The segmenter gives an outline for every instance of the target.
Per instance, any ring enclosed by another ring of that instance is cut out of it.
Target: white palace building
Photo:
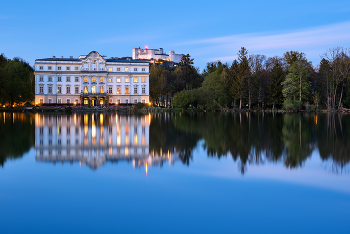
[[[84,56],[65,58],[56,58],[54,55],[52,58],[40,59],[35,60],[35,104],[61,103],[65,104],[73,103],[77,105],[81,104],[94,106],[121,103],[149,103],[149,64],[147,61],[133,60],[124,60],[112,58],[108,59],[95,51],[91,51],[88,55]]]

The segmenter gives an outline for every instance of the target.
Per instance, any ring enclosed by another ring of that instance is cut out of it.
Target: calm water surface
[[[0,113],[0,233],[350,233],[350,135],[350,116],[333,114],[212,114],[164,114],[142,115],[104,114],[71,115],[49,114],[22,114]]]

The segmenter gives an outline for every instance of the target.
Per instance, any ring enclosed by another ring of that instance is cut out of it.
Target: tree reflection
[[[220,158],[230,155],[234,161],[238,161],[239,171],[244,174],[249,164],[263,164],[267,162],[283,162],[287,168],[294,168],[301,167],[317,147],[323,160],[332,159],[336,166],[342,168],[350,161],[350,145],[348,134],[350,126],[348,115],[320,114],[291,114],[241,113],[213,113],[209,114],[203,113],[182,113],[176,114],[154,115],[150,130],[150,147],[156,151],[174,150],[178,152],[183,163],[189,164],[192,157],[192,152],[199,140],[203,139],[203,147],[206,151],[208,156]]]
[[[31,114],[15,113],[5,113],[3,112],[0,116],[0,163],[3,168],[5,162],[9,159],[13,159],[22,158],[23,154],[29,151],[34,144],[35,135],[34,126]]]

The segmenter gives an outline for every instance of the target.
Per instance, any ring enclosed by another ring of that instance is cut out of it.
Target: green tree
[[[283,97],[282,90],[283,88],[282,83],[285,76],[282,66],[279,60],[276,59],[273,64],[273,66],[269,73],[271,78],[271,84],[269,87],[268,96],[269,94],[269,105],[273,105],[273,109],[275,109],[275,105],[281,105],[283,101]],[[292,88],[293,90],[293,84],[291,88],[289,85],[288,89]],[[285,92],[290,92],[286,90]]]

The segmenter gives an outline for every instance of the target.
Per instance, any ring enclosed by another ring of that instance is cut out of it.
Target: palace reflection
[[[159,153],[154,151],[150,152],[150,147],[149,143],[151,115],[132,116],[126,115],[94,113],[81,115],[77,114],[71,115],[49,115],[35,114],[35,157],[36,161],[57,163],[63,162],[86,164],[91,168],[96,169],[108,161],[114,162],[124,160],[132,163],[133,167],[149,166],[156,165],[162,166],[166,160],[171,164],[177,159],[176,153],[169,151]]]

